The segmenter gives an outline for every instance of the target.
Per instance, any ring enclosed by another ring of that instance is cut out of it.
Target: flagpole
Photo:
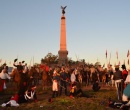
[[[109,64],[110,64],[111,57],[111,53],[110,52]]]
[[[18,53],[17,55],[17,66],[18,64]]]
[[[34,55],[33,57],[33,67],[34,65]]]
[[[106,51],[106,64],[108,67],[107,55],[107,48]]]
[[[31,67],[31,63],[32,59],[31,57],[30,64],[30,69]]]
[[[118,58],[118,51],[116,51],[117,63],[119,63]]]

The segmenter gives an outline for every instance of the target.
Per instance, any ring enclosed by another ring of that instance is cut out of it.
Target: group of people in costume
[[[53,81],[52,86],[52,92],[53,90],[52,98],[59,96],[63,95],[62,94],[62,91],[63,89],[66,96],[70,96],[70,98],[73,98],[79,96],[85,96],[85,95],[82,90],[81,88],[81,84],[77,81],[76,74],[76,69],[73,69],[71,74],[70,75],[65,71],[65,67],[64,66],[60,68],[60,70],[57,68],[54,69],[52,80]],[[67,90],[68,88],[67,88],[68,86],[69,85],[69,90]]]
[[[17,93],[12,96],[9,100],[5,101],[2,105],[3,107],[6,106],[19,106],[20,103],[24,103],[29,101],[30,100],[35,100],[33,101],[37,102],[36,87],[36,85],[29,84],[31,83],[27,81],[30,81],[30,77],[28,77],[28,69],[27,64],[23,65],[24,61],[20,62],[18,63],[20,64],[16,64],[17,59],[15,59],[14,62],[13,66],[16,67],[17,70],[20,76],[20,80],[21,78],[19,85]],[[2,70],[0,74],[0,78],[1,82],[0,87],[0,92],[4,90],[5,88],[6,90],[6,80],[9,79],[10,81],[11,77],[8,73],[8,65],[7,67],[5,63],[3,66],[2,64]]]
[[[130,97],[130,69],[129,67],[127,71],[126,68],[127,67],[123,64],[121,68],[122,68],[122,72],[120,69],[119,65],[116,65],[115,67],[115,71],[113,73],[113,81],[114,79],[117,94],[117,98],[119,103],[111,101],[110,102],[110,106],[113,107],[117,106],[122,109],[124,108],[124,110],[128,110],[128,109],[130,105],[130,99],[129,101]]]
[[[76,68],[71,69],[70,74],[67,73],[65,66],[61,66],[63,67],[54,68],[52,76],[52,98],[54,98],[62,95],[64,93],[62,93],[64,90],[65,95],[70,97],[71,98],[77,97],[80,96],[86,96],[83,92],[81,88],[81,84],[82,85],[78,80],[78,69]],[[111,81],[112,88],[115,84],[117,95],[117,99],[122,101],[122,105],[130,105],[130,100],[129,102],[130,94],[130,69],[127,70],[125,65],[122,65],[122,71],[120,70],[119,65],[116,65],[114,70],[112,67],[112,65],[109,65],[107,70],[106,77],[106,83],[107,85],[111,84],[109,82]],[[23,103],[28,101],[31,100],[37,101],[36,89],[36,85],[33,85],[29,82],[32,77],[29,77],[28,74],[29,68],[28,70],[27,64],[24,64],[24,62],[19,62],[19,64],[16,64],[17,59],[15,59],[13,64],[17,69],[20,75],[21,80],[20,81],[20,86],[17,93],[12,96],[9,101],[7,101],[1,106],[9,106],[9,104],[19,106],[19,103]],[[100,70],[101,72],[101,67],[99,64],[96,71],[95,69],[94,71],[93,66],[90,70],[90,72],[88,72],[88,68],[85,68],[86,76],[87,79],[94,79],[86,82],[88,85],[90,81],[91,82],[93,91],[97,92],[98,91],[99,91],[101,87],[99,83],[103,80],[99,77],[101,76]],[[8,73],[8,66],[4,65],[3,65],[2,70],[0,74],[1,83],[0,86],[0,91],[1,91],[5,88],[6,90],[6,79],[8,79],[10,80],[11,78]],[[46,70],[49,71],[49,68]],[[68,84],[69,86],[69,91],[68,88]]]

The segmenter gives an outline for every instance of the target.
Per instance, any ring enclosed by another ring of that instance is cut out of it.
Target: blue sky
[[[0,46],[0,59],[2,59],[2,62],[6,61],[7,63],[14,60],[18,56],[19,61],[25,60],[29,64],[32,58],[34,57],[34,62],[39,63],[41,59],[49,52],[54,53],[52,54],[57,55],[60,48],[60,18],[62,14],[60,6],[67,6],[65,15],[66,17],[66,25],[67,49],[69,52],[68,57],[72,58],[72,60],[77,60],[76,55],[78,59],[85,59],[86,62],[94,63],[98,60],[102,64],[106,63],[105,53],[107,48],[108,54],[108,60],[111,52],[111,63],[114,64],[114,63],[119,61],[122,63],[128,59],[126,56],[127,52],[130,47],[129,43],[130,41],[130,0],[71,0],[0,0],[0,37],[1,41]],[[116,56],[116,51],[118,51],[119,56],[119,60],[117,61]]]

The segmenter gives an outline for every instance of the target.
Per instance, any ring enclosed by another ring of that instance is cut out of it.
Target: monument
[[[68,6],[63,7],[61,6],[62,11],[61,22],[60,35],[60,50],[58,51],[59,57],[59,63],[58,61],[59,65],[66,65],[68,61],[67,57],[68,53],[67,49],[66,48],[66,23],[65,12],[65,8]]]

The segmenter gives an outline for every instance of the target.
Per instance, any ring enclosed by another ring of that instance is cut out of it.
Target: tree
[[[45,57],[41,59],[41,63],[53,64],[57,64],[58,62],[58,55],[53,55],[52,53],[48,53]]]

